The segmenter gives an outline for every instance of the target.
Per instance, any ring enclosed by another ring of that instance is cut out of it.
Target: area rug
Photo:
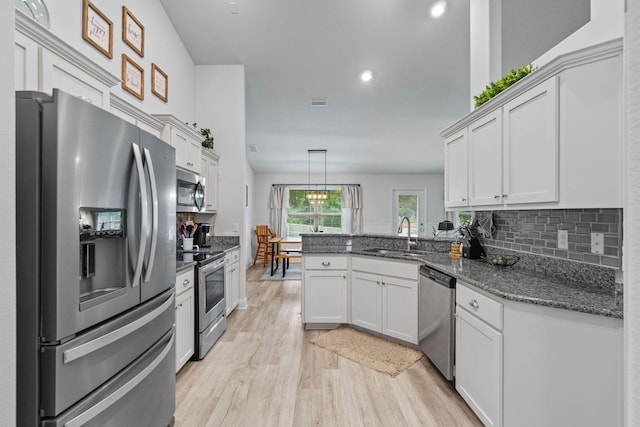
[[[367,334],[347,326],[346,325],[325,333],[310,341],[314,344],[369,368],[390,376],[395,377],[420,359],[424,354],[419,350]]]
[[[264,272],[260,279],[261,280],[279,280],[277,281],[286,280],[301,280],[301,264],[291,264],[289,268],[287,268],[286,273],[284,279],[282,276],[282,266],[275,270],[273,276],[270,275],[271,269],[270,267],[265,268]]]

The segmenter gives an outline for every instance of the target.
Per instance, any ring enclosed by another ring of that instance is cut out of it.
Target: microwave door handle
[[[136,265],[134,272],[132,287],[136,287],[141,276],[143,264],[143,260],[146,248],[146,222],[145,220],[148,214],[148,205],[146,183],[141,155],[139,146],[133,142],[133,150],[136,167],[140,184],[140,197],[141,203],[140,226],[139,247]]]
[[[155,255],[157,243],[158,227],[158,198],[156,181],[153,163],[148,149],[144,147],[144,153],[150,180],[150,185],[152,205],[152,228],[150,253],[143,281],[145,282],[149,282],[153,269],[155,259]]]
[[[204,205],[204,190],[201,183],[199,182],[198,182],[195,187],[194,200],[195,205],[199,212],[203,207]],[[198,203],[198,194],[202,194],[203,195],[201,203]]]
[[[127,395],[130,391],[136,387],[152,373],[160,364],[174,347],[175,335],[171,335],[171,337],[160,354],[141,371],[107,397],[74,418],[64,423],[63,427],[79,427],[84,425],[92,420],[119,400]]]

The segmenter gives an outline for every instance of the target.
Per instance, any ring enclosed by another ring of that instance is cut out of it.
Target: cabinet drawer
[[[343,270],[347,269],[347,256],[326,255],[328,256],[304,256],[304,265],[305,269],[324,270]]]
[[[502,330],[503,326],[503,305],[500,303],[468,287],[462,285],[458,281],[456,289],[456,304],[489,324],[498,330]]]
[[[419,265],[413,262],[392,261],[382,260],[378,257],[352,257],[352,270],[360,271],[387,276],[391,276],[409,279],[412,280],[418,280]]]
[[[176,283],[175,285],[176,295],[179,295],[184,292],[188,290],[193,288],[194,284],[194,268],[189,268],[189,269],[182,271],[176,275]]]
[[[239,262],[239,250],[234,250],[226,253],[225,257],[226,265],[229,265],[235,262]]]

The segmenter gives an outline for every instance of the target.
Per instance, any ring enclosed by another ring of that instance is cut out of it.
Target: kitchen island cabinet
[[[348,313],[347,256],[331,255],[317,255],[315,256],[304,256],[303,261],[303,291],[302,295],[303,303],[303,320],[307,328],[318,328],[335,327],[340,324],[349,322]]]

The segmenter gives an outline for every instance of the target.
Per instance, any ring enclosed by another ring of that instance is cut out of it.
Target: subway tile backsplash
[[[614,208],[610,209],[567,209],[545,210],[507,211],[493,211],[493,221],[495,228],[492,238],[483,240],[484,245],[582,262],[609,267],[620,268],[622,251],[622,209]],[[598,255],[591,253],[591,232],[604,232],[604,254]],[[568,230],[568,250],[557,248],[557,230]],[[476,212],[477,218],[485,218],[492,212]]]

